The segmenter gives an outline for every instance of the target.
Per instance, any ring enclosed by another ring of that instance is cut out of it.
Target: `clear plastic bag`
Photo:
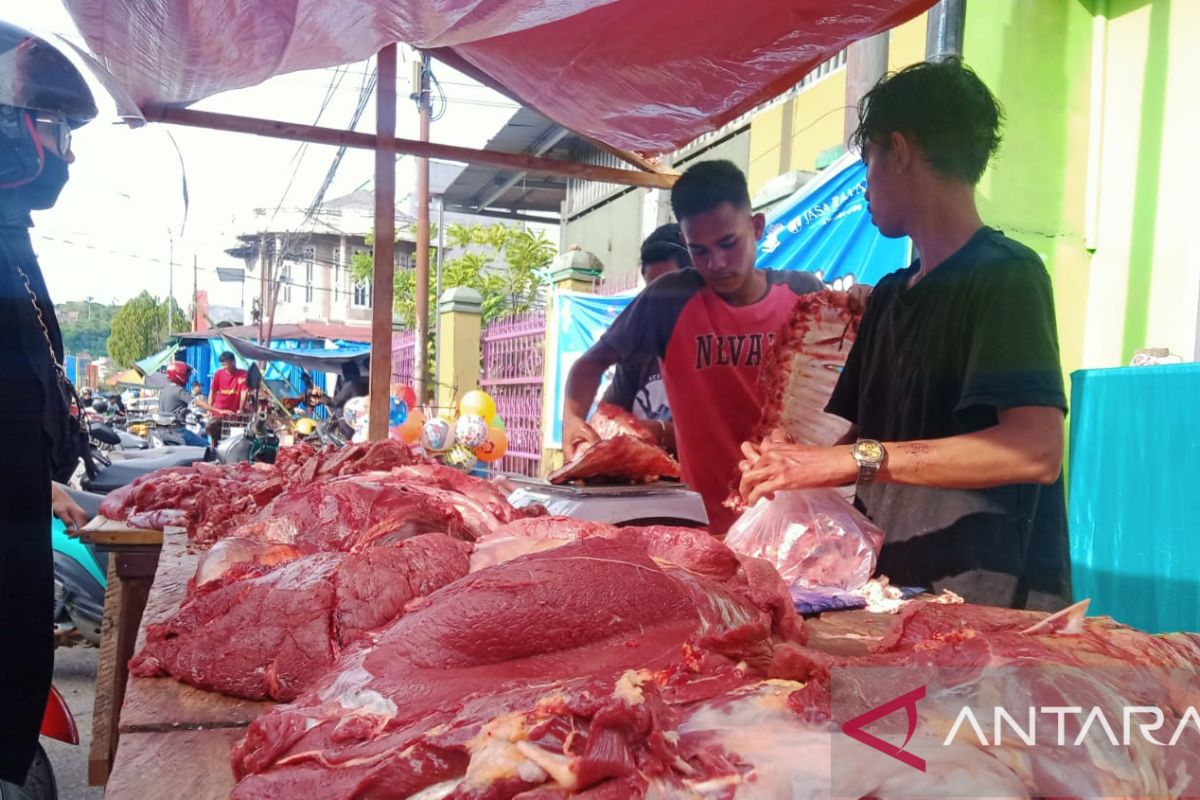
[[[885,533],[853,507],[837,489],[777,491],[773,500],[761,499],[734,523],[725,538],[725,544],[739,554],[761,558],[773,564],[790,587],[812,590],[845,591],[859,588],[873,575]]]

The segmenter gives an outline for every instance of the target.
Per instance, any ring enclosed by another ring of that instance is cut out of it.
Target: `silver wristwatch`
[[[879,441],[868,439],[860,439],[852,447],[852,454],[859,468],[858,477],[858,484],[868,484],[873,482],[886,457],[886,450]]]

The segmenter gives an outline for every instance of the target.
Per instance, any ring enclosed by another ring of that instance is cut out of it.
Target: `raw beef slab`
[[[783,429],[795,442],[813,445],[833,445],[849,428],[849,423],[824,411],[853,343],[860,318],[849,311],[847,293],[824,291],[799,296],[791,316],[778,333],[764,360],[759,380],[761,393],[766,402],[753,440],[758,441],[775,429]]]
[[[297,545],[310,551],[350,551],[367,547],[378,541],[395,541],[422,533],[443,532],[459,538],[472,538],[484,530],[469,530],[453,504],[461,497],[385,473],[365,473],[299,485],[278,496],[248,521],[230,531],[229,536],[269,543]]]
[[[649,483],[664,478],[679,479],[680,469],[678,462],[656,444],[652,435],[640,426],[632,414],[612,404],[601,403],[588,422],[600,437],[600,441],[580,448],[570,462],[548,475],[549,483],[556,484],[579,481]]]
[[[677,754],[660,726],[672,716],[669,707],[686,699],[708,697],[744,682],[744,671],[764,668],[771,660],[776,609],[789,604],[785,595],[766,603],[740,572],[722,582],[648,556],[644,542],[590,537],[476,572],[430,595],[380,633],[373,649],[352,652],[315,687],[292,704],[258,718],[234,753],[234,770],[240,780],[235,799],[304,796],[320,785],[323,797],[406,796],[438,784],[455,782],[462,797],[509,797],[536,786],[583,789],[607,785],[621,789],[614,797],[634,796],[642,773],[664,771]]]
[[[329,552],[305,556],[276,567],[248,566],[230,572],[192,592],[172,619],[148,627],[145,647],[129,664],[132,673],[143,677],[169,675],[199,688],[250,699],[290,700],[326,671],[349,646],[367,639],[370,632],[401,616],[407,603],[467,574],[470,545],[441,534],[427,534],[394,544],[378,546],[357,554]]]

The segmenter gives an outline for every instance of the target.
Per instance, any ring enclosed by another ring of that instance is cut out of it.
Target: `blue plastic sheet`
[[[829,166],[817,177],[803,187],[771,214],[758,248],[758,267],[775,269],[818,272],[827,283],[852,275],[857,283],[876,284],[882,277],[909,264],[910,242],[908,238],[889,239],[883,236],[871,220],[865,197],[867,167],[857,155],[848,153]]]
[[[1118,621],[1152,632],[1200,631],[1200,527],[1197,523],[1196,499],[1200,494],[1200,418],[1197,414],[1197,399],[1200,395],[1200,363],[1163,366],[1080,371],[1073,374],[1069,501],[1073,587],[1076,599],[1092,598],[1091,613],[1111,615]]]
[[[632,301],[637,292],[629,292],[612,296],[602,296],[570,292],[560,292],[554,298],[554,312],[551,323],[554,327],[553,350],[548,359],[551,371],[549,383],[553,391],[551,420],[547,440],[548,447],[561,447],[562,415],[566,378],[574,362],[595,343],[617,317]],[[602,387],[598,397],[604,392]]]

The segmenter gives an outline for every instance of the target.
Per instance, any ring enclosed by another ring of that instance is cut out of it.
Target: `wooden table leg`
[[[117,749],[119,720],[128,674],[128,661],[132,657],[141,620],[157,564],[158,552],[138,552],[134,553],[110,553],[105,599],[105,608],[101,631],[101,645],[96,685],[91,748],[89,754],[88,779],[89,785],[102,785],[107,781]]]

